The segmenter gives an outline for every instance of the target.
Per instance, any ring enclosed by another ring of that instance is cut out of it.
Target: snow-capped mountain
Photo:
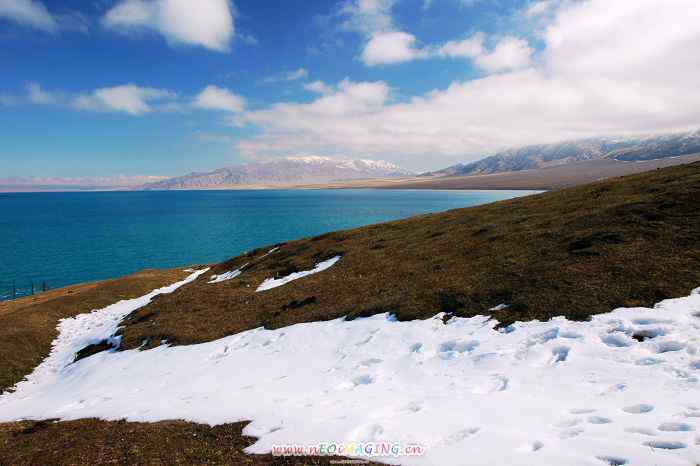
[[[695,132],[626,138],[595,138],[544,145],[536,145],[506,150],[473,163],[456,165],[426,175],[441,176],[470,175],[517,171],[550,167],[591,160],[600,160],[605,159],[625,162],[649,160],[687,155],[700,153],[700,130]]]
[[[183,176],[144,185],[142,189],[156,190],[213,188],[243,185],[277,185],[322,183],[344,180],[399,177],[412,175],[412,173],[386,161],[381,161],[358,159],[343,159],[315,156],[305,156],[301,157],[290,157],[274,161],[253,163],[219,169],[208,173],[193,173]]]

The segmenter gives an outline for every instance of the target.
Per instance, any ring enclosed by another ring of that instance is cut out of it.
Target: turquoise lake
[[[34,193],[0,194],[0,299],[11,298],[13,280],[19,295],[28,294],[33,283],[38,287],[45,281],[50,288],[120,276],[146,268],[164,268],[218,262],[263,245],[422,214],[487,203],[534,193],[527,191],[475,191],[381,190],[362,189],[358,190],[294,190]]]

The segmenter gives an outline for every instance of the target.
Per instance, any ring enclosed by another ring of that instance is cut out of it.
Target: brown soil
[[[271,246],[224,262],[195,282],[144,307],[127,319],[123,334],[124,348],[157,345],[163,339],[174,345],[200,343],[261,326],[277,328],[297,323],[391,312],[401,320],[429,318],[441,311],[462,317],[488,313],[505,324],[518,320],[545,319],[561,315],[578,320],[622,306],[650,306],[665,298],[686,295],[700,283],[700,162],[504,202],[334,233],[284,244],[273,254],[265,255]],[[329,270],[262,293],[254,292],[263,280],[313,268],[316,263],[340,254],[343,259]],[[209,276],[247,265],[242,276],[219,284],[207,284]],[[504,302],[511,307],[494,313],[488,310]]]

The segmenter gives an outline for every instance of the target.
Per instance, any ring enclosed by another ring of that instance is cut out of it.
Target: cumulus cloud
[[[196,96],[193,103],[194,107],[198,108],[236,113],[244,111],[245,106],[245,99],[237,95],[226,89],[218,87],[213,85],[209,85]]]
[[[176,95],[171,91],[146,87],[140,87],[133,84],[127,84],[118,86],[102,88],[96,90],[89,94],[80,95],[72,101],[72,105],[76,108],[84,110],[124,113],[135,116],[145,114],[154,111],[153,103],[158,103],[171,104]]]
[[[384,32],[373,35],[365,47],[362,53],[362,61],[367,65],[371,66],[375,65],[400,63],[428,57],[430,55],[427,51],[416,47],[416,39],[413,35],[403,32]]]
[[[58,25],[43,3],[37,0],[0,0],[0,18],[4,18],[12,21],[24,26],[30,27],[44,31],[53,33],[58,30]]]
[[[484,47],[485,35],[482,33],[478,33],[468,38],[463,40],[450,41],[439,47],[436,52],[439,55],[444,57],[459,58],[470,58],[472,59],[483,55],[484,51]]]
[[[532,56],[534,51],[526,40],[510,36],[507,36],[499,41],[491,52],[477,54],[474,58],[475,64],[482,69],[491,72],[496,72],[506,70],[511,70],[528,67],[532,64]]]
[[[280,103],[265,109],[243,113],[238,122],[258,126],[259,135],[239,142],[239,149],[247,156],[303,153],[338,154],[395,159],[410,157],[428,159],[441,156],[466,161],[503,147],[593,136],[668,132],[692,129],[700,125],[700,94],[696,91],[700,76],[700,59],[697,51],[700,46],[700,4],[697,0],[637,0],[633,2],[611,2],[607,0],[588,0],[576,2],[560,2],[542,30],[543,49],[533,62],[530,47],[514,38],[504,38],[487,51],[452,44],[441,53],[472,55],[480,66],[502,72],[467,81],[456,81],[449,86],[406,101],[392,101],[389,86],[383,82],[361,83],[347,81],[309,103]],[[366,94],[374,97],[367,100],[359,97]]]
[[[343,28],[360,33],[364,36],[365,44],[360,59],[368,66],[402,63],[405,62],[428,57],[429,52],[416,46],[416,37],[409,33],[396,30],[391,12],[397,0],[347,0],[341,9],[340,13],[345,19],[342,24]]]
[[[106,27],[120,31],[129,31],[135,29],[148,29],[162,34],[169,42],[199,46],[213,50],[223,52],[228,50],[235,33],[234,15],[229,0],[123,0],[107,12],[102,21]]]

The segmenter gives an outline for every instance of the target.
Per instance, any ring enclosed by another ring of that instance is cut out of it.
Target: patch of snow
[[[92,325],[83,325],[83,315],[63,325],[50,359],[52,370],[39,369],[14,392],[0,397],[0,421],[58,418],[67,420],[92,417],[150,422],[179,419],[215,425],[251,419],[245,434],[259,437],[248,453],[267,453],[278,444],[313,445],[321,442],[382,441],[424,445],[427,452],[423,457],[372,458],[392,464],[415,465],[467,464],[474,466],[505,464],[516,466],[545,465],[697,465],[700,460],[695,434],[700,430],[700,387],[697,371],[688,368],[700,349],[700,294],[662,302],[654,308],[619,309],[580,323],[561,318],[513,324],[507,334],[493,330],[498,323],[483,317],[453,318],[446,324],[439,317],[402,323],[385,314],[363,319],[307,323],[276,330],[260,328],[199,345],[100,353],[70,365],[75,351],[95,337],[103,338],[114,330],[127,309],[95,311]],[[630,336],[663,318],[665,334],[642,342]],[[609,344],[605,336],[625,335],[624,345]],[[681,350],[659,353],[659,348],[673,346],[674,341]],[[637,364],[650,357],[659,357],[657,365]]]
[[[271,278],[266,280],[257,288],[256,292],[260,292],[272,289],[285,285],[290,282],[327,270],[338,262],[341,258],[341,256],[335,256],[335,257],[317,264],[314,269],[307,271],[296,272],[282,278],[278,279]]]
[[[241,275],[243,271],[249,264],[247,263],[240,268],[233,271],[226,272],[222,274],[218,275],[213,275],[208,282],[210,284],[220,283],[226,281],[231,280]]]
[[[488,310],[493,311],[499,311],[504,310],[510,307],[510,306],[504,303],[502,304],[500,304]]]

